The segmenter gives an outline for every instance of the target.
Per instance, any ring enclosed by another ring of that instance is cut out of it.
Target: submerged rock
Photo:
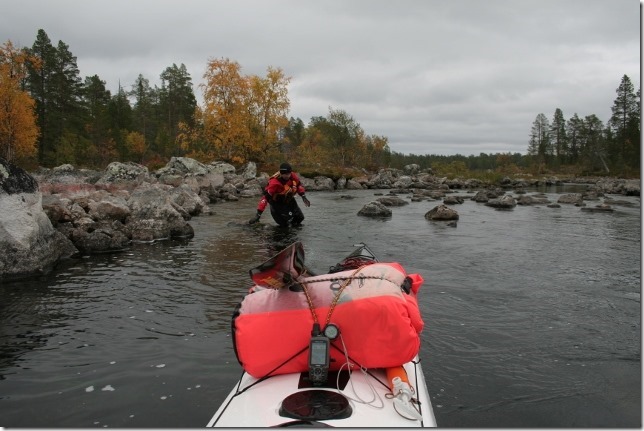
[[[569,194],[564,194],[560,195],[557,201],[557,203],[562,204],[568,204],[581,205],[583,202],[583,197],[581,193],[567,193]]]
[[[585,207],[581,208],[581,211],[592,212],[613,212],[614,210],[610,205],[603,203],[604,204],[600,204],[593,207]]]
[[[500,209],[510,209],[515,208],[517,204],[516,200],[512,197],[508,195],[505,195],[498,198],[492,199],[485,203],[484,205]]]

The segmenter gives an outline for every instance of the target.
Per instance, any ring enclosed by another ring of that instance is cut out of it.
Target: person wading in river
[[[278,172],[272,176],[263,192],[263,196],[258,203],[256,215],[247,223],[252,224],[259,222],[261,216],[267,205],[270,205],[271,215],[277,224],[284,227],[288,226],[289,222],[294,226],[302,224],[304,216],[295,199],[295,193],[300,195],[306,207],[310,207],[310,202],[305,195],[305,190],[301,183],[299,178],[288,163],[282,163]]]

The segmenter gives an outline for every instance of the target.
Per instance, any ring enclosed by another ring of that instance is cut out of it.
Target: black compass
[[[325,336],[331,340],[335,340],[339,335],[339,328],[335,325],[331,323],[327,324],[323,332]]]

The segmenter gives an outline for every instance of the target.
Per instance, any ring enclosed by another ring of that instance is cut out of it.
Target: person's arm
[[[278,180],[274,178],[270,178],[267,185],[263,191],[264,198],[268,204],[272,205],[274,201],[273,196],[281,191],[283,186]]]
[[[301,197],[306,207],[310,207],[310,202],[306,196],[305,195],[306,191],[299,178],[300,177],[296,177],[297,183],[297,192]]]
[[[300,194],[300,195],[306,207],[308,207],[310,206],[310,202],[307,197],[306,197],[304,193]]]
[[[268,204],[272,202],[272,198],[271,194],[269,190],[271,186],[270,180],[269,183],[263,191],[263,196],[258,203],[256,214],[248,223],[253,224],[257,223],[260,219],[262,214],[268,205]]]
[[[260,218],[268,203],[265,197],[262,197],[259,202],[257,207],[256,214],[253,218],[249,220],[248,224],[254,224],[259,222]]]

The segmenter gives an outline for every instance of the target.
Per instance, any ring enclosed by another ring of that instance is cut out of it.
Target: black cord
[[[240,391],[238,390],[235,395],[236,396],[244,392],[248,389],[272,376],[272,373],[287,363],[306,350],[309,346],[306,346],[286,360],[270,371],[265,375],[258,379],[257,381],[246,387]],[[240,383],[241,385],[241,378]]]
[[[239,388],[241,385],[242,380],[246,370],[242,370],[242,373],[238,381],[236,393],[228,399],[228,401],[225,406],[221,411],[219,415],[215,420],[212,425],[216,424],[228,407],[232,401],[235,397],[243,392],[239,392]]]

